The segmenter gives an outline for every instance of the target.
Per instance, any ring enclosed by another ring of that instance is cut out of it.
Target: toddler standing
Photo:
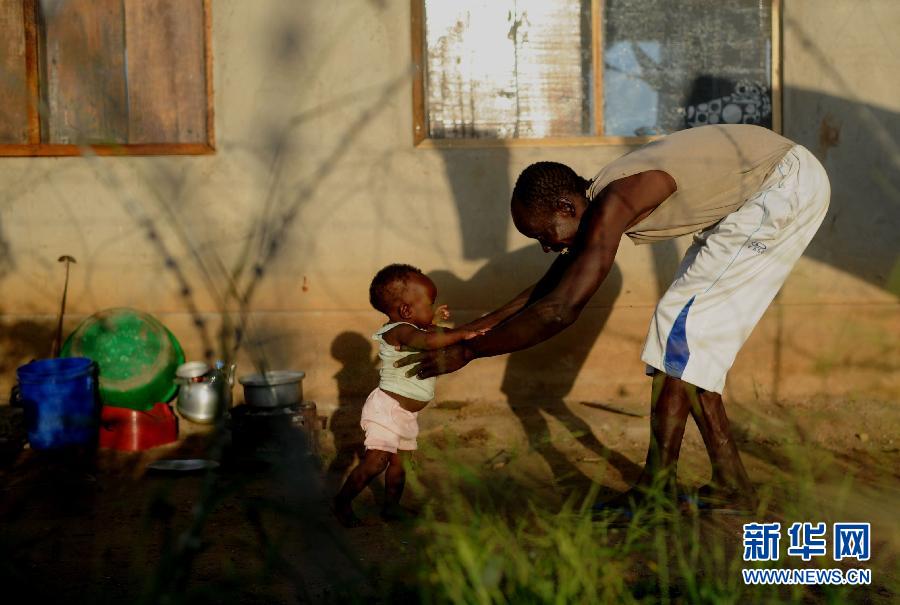
[[[378,310],[386,314],[389,320],[372,337],[378,342],[381,365],[379,386],[369,395],[362,409],[361,425],[365,433],[365,456],[349,475],[333,502],[335,515],[345,527],[355,527],[361,523],[352,510],[351,501],[377,476],[384,472],[385,492],[381,517],[386,520],[401,518],[404,514],[399,504],[405,482],[405,472],[401,453],[417,449],[417,414],[433,399],[435,378],[421,379],[406,376],[407,368],[394,368],[394,361],[409,354],[400,347],[421,350],[439,349],[482,333],[477,331],[447,329],[434,325],[435,318],[442,320],[450,318],[446,305],[434,308],[437,289],[433,282],[417,268],[404,264],[392,264],[378,271],[370,286],[370,303]]]

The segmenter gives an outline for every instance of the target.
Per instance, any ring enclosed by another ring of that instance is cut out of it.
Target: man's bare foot
[[[362,521],[355,515],[350,504],[342,502],[335,498],[332,502],[331,511],[344,528],[354,528],[362,526]]]
[[[605,502],[598,502],[593,507],[594,516],[614,515],[623,516],[630,519],[638,509],[651,509],[661,506],[667,510],[670,505],[677,506],[677,487],[670,483],[663,486],[647,486],[642,484],[636,485],[625,492]]]
[[[622,517],[629,519],[633,516],[634,511],[641,507],[646,500],[646,495],[643,489],[635,487],[607,501],[595,503],[591,509],[595,517],[607,517],[611,516]]]
[[[416,512],[398,505],[385,505],[381,512],[381,518],[386,522],[394,522],[399,521],[403,522],[412,520],[417,516]]]
[[[738,488],[721,487],[713,484],[707,484],[699,488],[695,495],[689,495],[685,500],[701,511],[718,512],[752,513],[758,506],[758,500],[755,491],[752,487]]]

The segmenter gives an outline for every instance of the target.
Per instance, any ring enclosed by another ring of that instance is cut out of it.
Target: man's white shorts
[[[739,209],[695,236],[678,270],[674,281],[656,307],[642,355],[650,374],[657,370],[709,391],[721,393],[725,385],[726,375],[739,351],[824,219],[830,198],[830,185],[823,167],[807,149],[798,145],[790,150],[754,195]]]
[[[395,453],[399,450],[417,450],[417,439],[418,431],[417,414],[403,409],[395,399],[379,388],[375,388],[368,397],[363,407],[361,417],[361,426],[365,433],[364,445],[366,449],[373,449]]]

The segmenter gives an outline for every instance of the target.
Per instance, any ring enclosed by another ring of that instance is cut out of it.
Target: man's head
[[[545,252],[553,251],[560,252],[573,245],[581,218],[587,206],[585,193],[589,183],[566,165],[554,162],[538,162],[527,167],[518,178],[512,195],[511,210],[514,224],[523,235],[538,240]]]
[[[430,278],[423,274],[421,270],[408,264],[391,264],[380,270],[372,280],[369,292],[370,302],[374,308],[384,313],[394,321],[406,321],[421,327],[431,324],[434,318],[434,303],[437,293],[436,287]]]

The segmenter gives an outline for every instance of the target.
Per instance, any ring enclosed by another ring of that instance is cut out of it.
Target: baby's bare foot
[[[344,503],[334,498],[331,508],[332,512],[339,522],[346,528],[353,528],[362,526],[362,521],[353,513],[352,506],[348,503]]]
[[[399,505],[385,505],[381,512],[381,517],[385,522],[406,521],[412,521],[418,514],[414,511],[403,507]]]

